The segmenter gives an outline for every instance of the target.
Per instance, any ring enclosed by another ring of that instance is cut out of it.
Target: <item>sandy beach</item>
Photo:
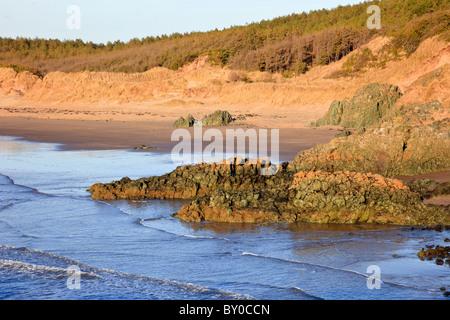
[[[327,111],[329,103],[313,106],[306,105],[293,108],[271,107],[263,103],[241,104],[228,104],[205,100],[201,103],[189,100],[166,99],[160,98],[145,102],[118,103],[113,101],[77,102],[69,103],[36,101],[15,95],[6,95],[0,101],[0,135],[17,136],[31,141],[60,143],[63,150],[96,149],[129,149],[143,145],[155,147],[154,151],[170,152],[177,141],[171,141],[171,136],[174,130],[173,122],[180,117],[185,117],[190,114],[199,119],[218,110],[227,110],[235,118],[244,116],[246,120],[238,120],[227,126],[217,127],[223,134],[225,141],[225,130],[230,129],[267,129],[270,143],[270,129],[279,129],[279,142],[280,160],[291,161],[298,152],[332,140],[342,129],[336,126],[326,126],[318,128],[309,128],[309,124],[321,117]],[[189,128],[191,134],[193,137],[193,128]],[[203,142],[205,146],[210,142]]]
[[[62,150],[95,150],[118,149],[130,149],[143,145],[154,147],[151,151],[158,152],[169,152],[178,141],[170,141],[173,130],[172,121],[163,120],[155,121],[103,121],[81,120],[44,119],[16,117],[0,117],[0,135],[13,136],[19,137],[29,141],[59,143]],[[310,148],[318,144],[326,143],[334,138],[335,134],[340,131],[336,128],[280,128],[279,146],[280,150],[280,160],[292,160],[299,151]],[[225,137],[225,129],[241,129],[246,130],[254,127],[240,123],[220,128]],[[189,131],[193,134],[193,129],[190,127]],[[205,146],[210,142],[204,142]]]
[[[45,142],[61,144],[60,150],[97,150],[120,149],[130,149],[144,145],[152,147],[148,152],[170,152],[178,142],[170,140],[174,129],[170,120],[124,121],[86,120],[50,119],[43,119],[31,117],[9,117],[0,117],[0,135],[20,137],[25,140],[37,142]],[[313,128],[300,125],[296,127],[279,127],[280,133],[279,143],[281,161],[291,161],[298,152],[331,141],[341,129],[337,127],[329,126]],[[435,180],[441,183],[450,180],[450,172],[437,172],[413,176],[402,176],[396,177],[405,182],[418,178]],[[257,127],[242,122],[220,128],[224,135],[226,129],[241,129],[245,130]],[[439,204],[450,203],[450,197],[439,197]],[[272,127],[276,130],[276,121]],[[189,131],[193,134],[193,129],[189,127]],[[204,142],[205,147],[209,142]]]

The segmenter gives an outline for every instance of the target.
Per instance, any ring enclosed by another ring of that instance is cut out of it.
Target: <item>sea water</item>
[[[330,299],[445,299],[440,288],[450,288],[450,267],[437,265],[432,261],[421,261],[416,254],[425,245],[445,245],[444,239],[450,236],[449,231],[437,232],[419,228],[356,225],[278,224],[186,223],[170,216],[184,205],[185,200],[99,201],[91,199],[86,189],[94,183],[118,180],[126,176],[134,179],[167,173],[176,168],[169,154],[155,152],[124,150],[80,151],[63,151],[55,144],[29,142],[10,137],[0,137],[0,299],[114,299],[187,300],[281,299],[287,300]],[[72,268],[80,270],[74,283]]]

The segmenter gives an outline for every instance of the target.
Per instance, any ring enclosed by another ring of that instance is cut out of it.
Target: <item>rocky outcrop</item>
[[[258,222],[367,223],[403,225],[430,225],[450,223],[449,207],[427,205],[422,202],[423,197],[421,193],[413,191],[399,180],[389,179],[376,174],[364,174],[353,172],[339,172],[331,173],[323,171],[290,173],[286,170],[287,163],[283,164],[277,174],[272,176],[261,175],[262,163],[251,163],[247,160],[244,164],[225,163],[217,164],[200,164],[193,166],[181,166],[166,175],[133,180],[126,178],[106,184],[98,183],[89,188],[92,198],[105,200],[126,199],[195,199],[182,207],[174,216],[185,221]]]
[[[430,245],[432,246],[427,246],[427,248],[421,248],[421,249],[417,254],[418,257],[422,260],[430,260],[435,259],[435,263],[439,265],[444,265],[450,266],[450,246],[445,246],[445,247],[437,245],[436,246]]]
[[[446,195],[450,195],[450,182],[446,182],[440,183],[434,180],[430,179],[415,179],[407,183],[407,186],[413,191],[417,193],[424,199],[428,199],[439,196]]]
[[[445,223],[449,223],[449,209],[441,206],[425,205],[418,194],[413,192],[399,180],[388,179],[379,175],[350,172],[339,172],[333,173],[319,171],[315,172],[297,172],[291,184],[280,184],[273,187],[267,187],[256,189],[234,190],[226,190],[218,189],[210,195],[196,199],[185,205],[174,216],[185,221],[258,222],[304,222],[327,223],[365,223],[407,225],[423,225]]]
[[[450,169],[450,141],[449,126],[450,122],[449,110],[437,101],[426,103],[411,103],[404,105],[396,105],[397,101],[402,95],[397,86],[376,83],[365,86],[349,100],[334,101],[325,116],[312,125],[317,126],[327,124],[354,128],[358,130],[354,133],[346,132],[329,143],[299,153],[289,167],[294,171],[304,171],[325,170],[330,172],[347,170],[368,173],[378,173],[390,178],[396,175],[412,175]]]
[[[205,126],[220,126],[227,125],[232,122],[234,121],[234,120],[228,111],[216,110],[213,114],[204,116],[202,119],[202,125]]]
[[[181,166],[169,173],[160,176],[156,176],[134,180],[126,177],[118,181],[114,181],[110,183],[98,183],[92,186],[88,189],[92,198],[102,200],[127,199],[191,199],[207,195],[211,195],[216,189],[231,190],[258,189],[278,185],[289,184],[292,180],[293,174],[286,171],[287,163],[282,164],[276,175],[265,175],[261,174],[261,169],[270,166],[270,164],[265,164],[260,161],[252,161],[247,159],[241,164],[241,159],[237,158],[232,161],[224,161],[221,163],[203,163],[195,165]]]
[[[380,121],[383,117],[387,115],[391,109],[402,95],[398,87],[390,84],[384,84],[374,83],[365,86],[360,90],[350,99],[347,98],[342,101],[336,100],[331,104],[329,109],[323,118],[312,124],[312,126],[329,125],[337,125],[359,129],[367,127]]]
[[[339,171],[353,171],[365,173],[376,173],[388,177],[393,177],[397,175],[412,175],[440,171],[447,171],[450,167],[450,136],[449,132],[450,126],[449,110],[437,101],[425,104],[412,104],[396,107],[377,123],[370,126],[359,132],[354,133],[348,136],[337,138],[328,143],[300,152],[290,164],[288,168],[294,172],[301,171],[311,171],[322,170],[330,172]]]
[[[173,126],[177,128],[182,127],[190,127],[194,126],[195,122],[195,118],[190,114],[186,117],[187,118],[181,117],[174,122]]]
[[[223,126],[227,125],[235,120],[228,111],[216,110],[213,114],[205,115],[202,119],[202,126]],[[191,127],[195,125],[196,120],[193,116],[189,114],[186,118],[181,117],[174,122],[173,127]]]

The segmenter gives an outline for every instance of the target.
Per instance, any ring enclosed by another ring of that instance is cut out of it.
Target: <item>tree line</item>
[[[340,6],[330,10],[325,9],[289,15],[240,26],[206,32],[177,33],[155,37],[135,38],[125,42],[119,41],[104,43],[96,43],[74,40],[15,38],[0,38],[0,65],[14,67],[19,70],[29,70],[41,75],[56,70],[68,72],[83,71],[142,72],[154,67],[160,66],[175,70],[203,55],[208,55],[212,63],[237,69],[278,72],[288,76],[307,72],[311,68],[317,65],[325,65],[338,60],[367,42],[375,36],[380,35],[393,37],[391,50],[401,50],[411,55],[425,38],[439,34],[448,42],[450,26],[450,2],[446,0],[373,0],[354,5]],[[369,30],[365,24],[369,16],[366,10],[373,3],[381,8],[381,30]]]

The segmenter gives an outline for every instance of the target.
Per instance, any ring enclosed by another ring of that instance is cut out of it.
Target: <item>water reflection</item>
[[[57,150],[58,145],[53,144],[41,143],[37,143],[25,142],[19,138],[15,137],[7,136],[0,136],[0,152],[20,153],[29,152],[33,152],[37,150],[47,149],[48,150]]]

